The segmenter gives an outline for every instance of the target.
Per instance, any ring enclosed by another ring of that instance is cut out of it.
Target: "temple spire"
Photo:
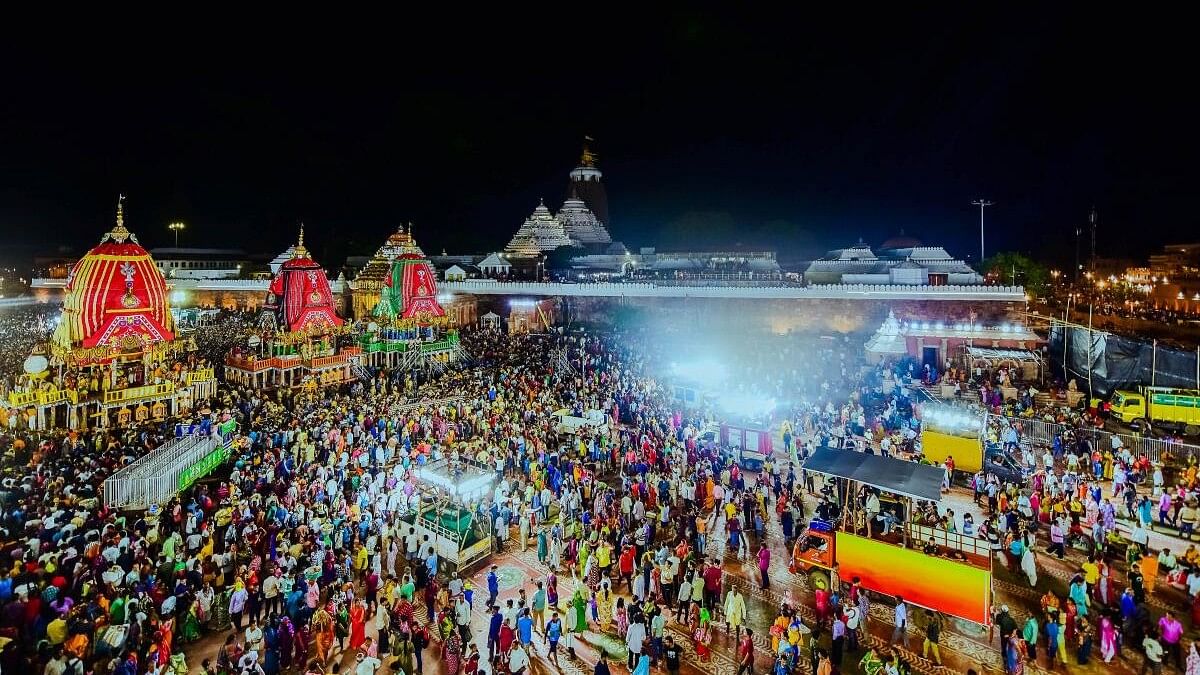
[[[293,258],[308,258],[308,252],[304,245],[304,225],[302,221],[299,226],[299,231],[298,242],[293,251]]]
[[[123,204],[125,199],[124,194],[119,194],[116,215],[116,225],[102,240],[102,242],[110,239],[116,243],[124,243],[128,240],[138,243],[136,237],[125,227],[124,222]]]
[[[587,167],[595,167],[595,164],[597,157],[590,147],[590,144],[595,140],[589,136],[585,136],[580,161],[580,166]]]

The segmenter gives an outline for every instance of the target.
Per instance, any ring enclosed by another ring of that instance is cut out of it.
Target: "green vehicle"
[[[1162,387],[1143,387],[1139,392],[1119,390],[1114,393],[1109,403],[1104,406],[1112,416],[1127,424],[1142,424],[1148,422],[1154,425],[1179,428],[1200,427],[1200,391]]]

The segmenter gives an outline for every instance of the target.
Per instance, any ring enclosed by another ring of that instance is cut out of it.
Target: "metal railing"
[[[1200,460],[1200,446],[1190,444],[1123,433],[1115,433],[1091,427],[1080,427],[1030,418],[1015,418],[993,415],[989,415],[987,420],[998,419],[1016,426],[1020,440],[1042,445],[1052,445],[1056,436],[1066,436],[1069,432],[1076,438],[1087,438],[1095,449],[1106,450],[1112,448],[1112,437],[1119,438],[1120,444],[1135,455],[1145,454],[1150,461],[1162,461],[1166,454],[1177,458],[1190,457]]]
[[[213,368],[205,368],[188,372],[185,379],[187,384],[190,385],[200,382],[207,381],[215,379],[215,373]]]
[[[122,509],[137,509],[165,503],[178,492],[184,479],[197,480],[195,467],[205,461],[211,461],[220,447],[228,447],[221,437],[210,435],[194,435],[173,439],[163,446],[142,457],[105,480],[103,488],[103,497],[106,507]],[[210,472],[214,465],[207,468]]]
[[[281,367],[281,361],[275,357],[269,357],[253,359],[249,358],[237,358],[231,357],[226,360],[226,366],[248,371],[256,372],[272,368]]]
[[[916,547],[932,539],[939,546],[989,558],[991,553],[989,540],[947,531],[941,528],[916,524],[909,524],[909,537]]]
[[[347,356],[343,354],[335,354],[333,355],[316,357],[306,360],[305,365],[311,369],[318,369],[327,367],[344,365]]]
[[[156,398],[171,394],[174,390],[174,385],[170,383],[162,383],[128,388],[119,390],[104,391],[103,404],[110,404],[125,403]]]

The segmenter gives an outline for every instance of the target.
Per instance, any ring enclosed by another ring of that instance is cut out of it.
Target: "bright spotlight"
[[[673,375],[692,381],[721,381],[726,377],[727,371],[725,366],[713,359],[703,359],[699,360],[671,364],[671,371]]]
[[[752,418],[769,414],[775,409],[776,403],[775,399],[751,394],[737,393],[729,393],[718,396],[718,402],[721,408],[727,413],[743,417]]]

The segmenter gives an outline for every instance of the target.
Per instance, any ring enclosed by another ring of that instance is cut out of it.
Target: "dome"
[[[545,252],[552,251],[562,246],[569,246],[573,243],[568,236],[562,222],[552,214],[542,201],[514,235],[505,250],[511,255],[525,257],[535,257]]]
[[[140,351],[153,344],[173,340],[174,336],[166,282],[151,256],[124,226],[123,199],[118,202],[116,227],[74,265],[67,279],[61,320],[52,337],[54,348],[61,350],[106,347],[128,352]]]
[[[882,243],[880,248],[884,250],[906,249],[918,247],[922,246],[922,242],[918,239],[908,235],[902,230],[899,234],[890,238]]]
[[[565,201],[557,216],[568,238],[582,246],[603,245],[611,243],[611,237],[603,225],[589,209],[584,201],[576,197],[573,190],[572,197]]]
[[[319,264],[311,258],[303,244],[303,228],[302,226],[298,243],[293,249],[292,258],[284,263],[275,275],[269,287],[269,298],[263,309],[274,312],[277,325],[282,329],[292,332],[302,331],[317,332],[342,325],[343,321],[336,313],[334,301],[327,276]]]
[[[445,317],[445,311],[439,303],[436,276],[430,262],[421,255],[408,253],[400,256],[393,262],[390,272],[384,282],[385,287],[374,313],[377,316],[415,321],[418,325],[428,325],[437,319]]]

